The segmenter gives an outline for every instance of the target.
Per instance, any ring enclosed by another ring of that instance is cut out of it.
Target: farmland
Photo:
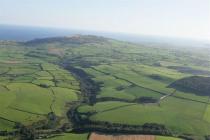
[[[210,74],[210,61],[209,48],[194,48],[169,46],[142,44],[136,44],[109,39],[101,37],[91,36],[74,36],[72,37],[63,37],[40,39],[24,42],[4,41],[0,42],[0,122],[0,131],[9,137],[37,139],[70,139],[87,140],[89,133],[97,131],[104,133],[112,133],[140,135],[142,134],[151,135],[152,138],[158,140],[171,139],[175,139],[179,137],[186,139],[204,140],[210,136],[210,94],[206,91],[201,90],[205,86],[207,90],[209,85],[208,81]],[[195,79],[199,81],[201,89],[194,92],[193,91],[197,86]],[[181,90],[177,85],[181,85],[185,90]],[[15,132],[14,136],[9,132]],[[177,86],[170,86],[175,83]]]
[[[56,116],[55,127],[61,127],[63,124],[68,123],[68,119],[66,113],[70,106],[69,103],[74,102],[78,100],[79,87],[79,83],[69,72],[62,69],[57,66],[42,60],[36,59],[25,58],[24,55],[26,49],[19,46],[10,46],[13,48],[6,49],[6,45],[1,45],[1,59],[0,68],[1,66],[0,87],[1,90],[0,95],[1,106],[0,121],[0,129],[9,131],[18,129],[19,127],[26,126],[30,126],[35,123],[42,122],[45,127],[53,127],[48,124],[48,118],[51,113]],[[37,127],[43,127],[42,125]]]
[[[90,140],[100,140],[98,139],[103,140],[166,140],[164,139],[169,140],[182,140],[178,138],[168,137],[157,136],[147,135],[106,135],[94,133],[92,133],[89,139]]]

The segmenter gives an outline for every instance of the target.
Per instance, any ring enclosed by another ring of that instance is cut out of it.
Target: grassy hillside
[[[209,94],[210,88],[210,77],[194,76],[191,77],[187,77],[176,81],[169,86],[183,91],[187,91],[200,95],[209,95],[210,93]]]
[[[0,121],[0,131],[8,130],[6,131],[25,130],[16,137],[23,137],[25,138],[29,136],[46,138],[61,135],[60,138],[65,139],[72,137],[77,137],[77,135],[67,135],[62,132],[68,132],[82,130],[81,140],[87,137],[87,133],[92,132],[92,128],[101,128],[97,131],[111,131],[115,129],[120,132],[156,134],[169,135],[176,137],[180,136],[184,138],[203,139],[210,134],[209,94],[205,93],[201,90],[209,91],[202,87],[207,85],[210,71],[210,61],[209,48],[181,48],[168,45],[163,46],[152,44],[134,44],[100,37],[90,36],[78,36],[69,37],[60,37],[34,40],[20,43],[8,41],[0,41],[0,100],[1,104]],[[170,86],[176,84],[176,86],[186,85],[192,90],[183,90]]]

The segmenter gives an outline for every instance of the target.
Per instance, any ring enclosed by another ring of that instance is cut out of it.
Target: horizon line
[[[210,43],[210,39],[204,38],[205,39],[197,38],[188,37],[172,36],[168,36],[147,34],[134,33],[128,32],[121,32],[111,31],[95,30],[82,29],[74,28],[75,29],[71,28],[61,27],[49,26],[33,25],[17,24],[13,24],[7,23],[9,24],[2,23],[4,24],[0,23],[0,26],[14,26],[21,27],[32,28],[49,29],[60,31],[79,31],[84,32],[79,34],[84,35],[95,35],[93,34],[88,34],[88,32],[91,33],[91,32],[94,33],[100,33],[120,35],[127,35],[135,37],[150,37],[154,38],[169,39],[173,39],[193,41],[198,41],[198,42],[202,41]],[[87,33],[87,34],[85,33],[86,31]],[[103,36],[102,34],[101,36]]]

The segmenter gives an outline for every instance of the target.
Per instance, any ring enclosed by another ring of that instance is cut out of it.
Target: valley
[[[38,39],[26,42],[4,41],[0,42],[0,124],[0,139],[50,139],[55,140],[60,139],[93,140],[98,137],[103,140],[132,139],[144,140],[149,139],[154,140],[177,139],[209,140],[210,135],[210,96],[209,89],[210,85],[208,81],[210,76],[210,48],[183,48],[167,45],[163,46],[157,45],[152,46],[145,44],[136,44],[102,37],[87,35],[77,35],[70,37],[62,37]]]

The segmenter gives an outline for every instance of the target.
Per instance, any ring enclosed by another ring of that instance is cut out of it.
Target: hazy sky
[[[210,39],[210,0],[0,0],[0,24],[8,24],[29,25],[38,26],[57,27],[75,29],[81,29],[101,31],[121,32],[138,34],[155,35],[170,36],[203,39]]]

